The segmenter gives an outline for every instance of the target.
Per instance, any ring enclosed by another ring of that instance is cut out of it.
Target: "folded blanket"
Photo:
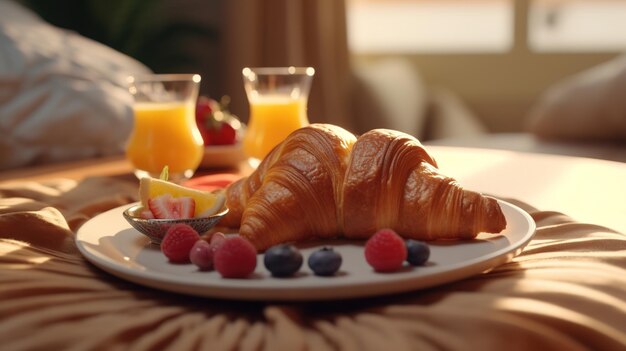
[[[0,185],[0,339],[4,350],[74,349],[79,350],[201,350],[335,350],[476,350],[626,350],[626,236],[606,228],[577,222],[557,212],[535,210],[528,205],[517,203],[531,214],[538,226],[536,236],[518,257],[494,270],[457,282],[425,290],[358,300],[280,304],[268,302],[239,302],[184,296],[139,286],[114,277],[90,265],[77,251],[73,242],[74,231],[86,220],[103,211],[136,200],[136,183],[108,178],[91,178],[80,182],[64,179],[51,180],[43,183],[22,182]]]

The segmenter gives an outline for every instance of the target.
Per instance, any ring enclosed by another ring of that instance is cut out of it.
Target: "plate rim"
[[[104,271],[117,277],[140,285],[172,292],[204,297],[219,298],[233,300],[264,301],[270,300],[291,301],[333,300],[351,298],[363,298],[384,295],[388,295],[424,289],[468,278],[490,270],[510,261],[521,252],[536,234],[536,223],[528,213],[514,204],[498,199],[498,203],[508,207],[524,219],[529,229],[518,240],[491,252],[445,266],[445,271],[423,276],[383,274],[391,278],[375,282],[358,282],[334,283],[334,285],[306,285],[293,288],[280,286],[268,287],[244,287],[234,282],[242,282],[243,286],[249,279],[228,279],[229,285],[209,284],[205,281],[193,282],[175,275],[166,275],[153,271],[140,271],[118,264],[101,252],[93,254],[81,238],[86,232],[86,224],[112,212],[121,211],[137,203],[127,204],[111,209],[89,219],[77,230],[74,240],[79,251],[86,260]],[[135,230],[127,222],[128,229]],[[136,235],[144,237],[138,231]]]

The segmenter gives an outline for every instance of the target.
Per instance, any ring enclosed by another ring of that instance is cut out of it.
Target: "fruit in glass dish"
[[[130,207],[123,212],[123,216],[133,227],[146,236],[155,244],[160,244],[169,228],[176,224],[183,223],[188,225],[201,234],[206,232],[217,224],[222,217],[229,211],[225,206],[225,197],[222,189],[211,192],[193,189],[176,184],[167,181],[167,166],[163,171],[161,179],[146,177],[141,179],[139,190],[140,203]]]
[[[168,194],[164,194],[156,197],[147,199],[148,209],[142,211],[142,217],[150,219],[184,219],[193,218],[195,213],[195,200],[190,197],[181,197],[175,198]]]
[[[237,117],[228,111],[227,106],[230,100],[227,96],[222,97],[221,101],[218,102],[205,96],[200,96],[197,102],[196,109],[196,123],[202,136],[205,146],[226,145],[233,145],[237,143],[241,137],[242,124]]]
[[[210,192],[198,190],[186,187],[160,179],[146,177],[140,180],[139,194],[142,205],[151,211],[154,218],[169,219],[208,217],[218,212],[224,206],[225,200],[225,195],[221,192]]]

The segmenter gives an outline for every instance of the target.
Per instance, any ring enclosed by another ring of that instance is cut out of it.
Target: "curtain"
[[[232,98],[231,110],[246,122],[248,118],[248,107],[242,80],[241,70],[245,67],[292,66],[312,66],[316,70],[309,99],[308,114],[311,123],[320,122],[336,124],[348,129],[352,129],[350,114],[351,74],[347,41],[345,1],[341,0],[229,0],[224,3],[223,30],[221,77],[225,93]]]

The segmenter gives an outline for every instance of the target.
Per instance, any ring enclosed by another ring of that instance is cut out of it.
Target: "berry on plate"
[[[210,244],[205,240],[197,240],[191,249],[189,256],[189,260],[201,270],[212,270],[213,266],[214,251],[212,249]]]
[[[149,177],[145,177],[140,180],[139,195],[142,205],[146,208],[150,208],[156,218],[159,218],[149,206],[149,201],[163,195],[169,194],[174,199],[183,197],[187,197],[193,199],[195,205],[193,217],[206,217],[215,214],[224,206],[225,198],[223,192],[210,192],[188,188],[168,181]]]
[[[303,262],[303,257],[302,255],[295,246],[287,244],[280,244],[269,248],[265,253],[264,258],[264,264],[274,277],[284,277],[291,276],[299,270]]]
[[[216,251],[217,247],[218,247],[225,241],[226,237],[222,232],[216,232],[211,235],[209,242],[211,246],[213,251]]]
[[[425,243],[421,241],[410,239],[406,240],[407,252],[407,260],[411,265],[416,266],[420,266],[425,264],[428,260],[430,256],[430,247]]]
[[[214,257],[214,268],[225,278],[244,278],[248,276],[255,270],[257,262],[256,249],[248,240],[240,236],[231,236],[225,238],[223,242],[218,245]]]
[[[161,243],[161,250],[164,254],[171,262],[180,263],[188,262],[189,260],[190,252],[195,243],[200,239],[199,235],[193,228],[186,224],[179,223],[171,226],[167,231]]]
[[[210,248],[213,254],[213,257],[215,257],[215,254],[219,246],[225,241],[226,237],[223,233],[219,232],[216,232],[211,236],[209,241],[208,241],[210,245]]]
[[[314,273],[319,276],[332,276],[338,271],[341,266],[342,262],[342,256],[331,248],[327,247],[323,247],[323,248],[313,253],[309,256],[308,263],[309,266]]]
[[[401,268],[407,256],[407,251],[405,241],[394,231],[390,229],[381,229],[374,234],[365,244],[365,258],[369,265],[379,272],[390,272],[395,271]]]

